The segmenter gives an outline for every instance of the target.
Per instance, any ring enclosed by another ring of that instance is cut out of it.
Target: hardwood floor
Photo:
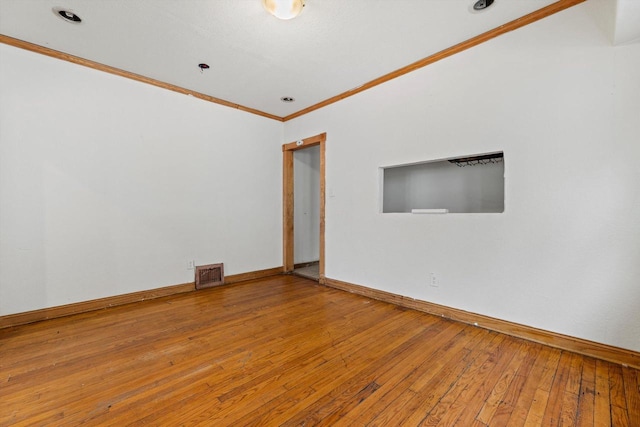
[[[559,350],[326,287],[293,275],[269,278],[0,330],[0,425],[131,425],[292,426],[296,425],[361,426],[557,426],[640,426],[640,371]]]

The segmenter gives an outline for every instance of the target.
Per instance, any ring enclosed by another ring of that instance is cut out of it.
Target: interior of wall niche
[[[504,213],[505,180],[504,155],[502,151],[492,153],[476,154],[422,162],[390,166],[380,168],[382,193],[382,213]]]

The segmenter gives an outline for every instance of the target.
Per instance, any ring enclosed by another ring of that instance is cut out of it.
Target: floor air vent
[[[201,289],[208,288],[224,284],[224,275],[223,264],[222,263],[218,264],[213,264],[200,266],[196,266],[195,275],[195,285],[196,289]]]

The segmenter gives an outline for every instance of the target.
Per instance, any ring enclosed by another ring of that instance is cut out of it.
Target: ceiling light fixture
[[[283,20],[288,20],[294,18],[300,14],[304,8],[305,4],[304,0],[262,0],[263,5],[266,10],[271,14],[276,17]]]

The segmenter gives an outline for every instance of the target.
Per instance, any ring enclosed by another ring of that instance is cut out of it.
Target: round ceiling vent
[[[54,14],[67,22],[74,23],[78,24],[82,22],[82,20],[78,15],[71,11],[60,7],[54,7],[52,10]]]
[[[477,11],[483,10],[492,5],[493,4],[494,0],[479,0],[473,5],[473,9]]]

